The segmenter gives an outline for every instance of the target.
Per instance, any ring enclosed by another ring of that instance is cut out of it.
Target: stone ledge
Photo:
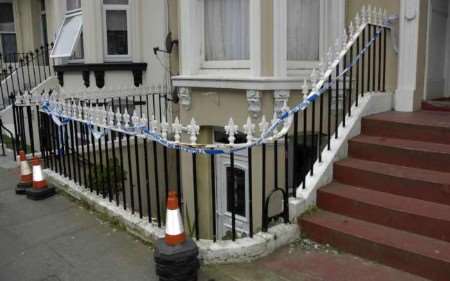
[[[283,224],[271,227],[267,233],[258,232],[253,238],[242,238],[238,239],[234,242],[229,240],[213,242],[212,240],[206,240],[202,239],[196,242],[199,248],[201,261],[205,264],[236,263],[241,262],[248,262],[267,255],[271,253],[276,249],[295,241],[299,236],[299,230],[298,226],[295,222],[294,224]],[[142,219],[112,202],[102,197],[95,194],[75,183],[48,169],[44,170],[50,183],[60,190],[66,193],[77,200],[84,202],[97,211],[102,213],[124,225],[127,231],[147,242],[153,243],[156,240],[164,237],[165,232],[163,228],[159,228],[156,224],[150,224],[147,217],[143,217]]]

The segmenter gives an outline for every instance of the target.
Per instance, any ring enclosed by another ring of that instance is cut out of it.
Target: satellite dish
[[[169,32],[166,37],[165,40],[165,50],[161,50],[159,47],[155,47],[153,48],[155,56],[157,53],[158,52],[162,52],[170,54],[172,53],[173,47],[174,45],[178,45],[178,40],[173,40],[172,38],[172,34],[173,33]]]

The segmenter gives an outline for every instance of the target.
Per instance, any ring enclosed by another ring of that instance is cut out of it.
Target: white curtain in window
[[[204,27],[205,49],[205,58],[207,61],[228,60],[249,60],[249,0],[204,0]]]
[[[314,61],[319,60],[320,32],[320,0],[287,0],[287,59],[291,61]]]

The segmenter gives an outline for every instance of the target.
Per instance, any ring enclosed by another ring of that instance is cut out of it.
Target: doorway
[[[249,235],[249,190],[248,179],[249,175],[248,168],[248,157],[246,152],[241,152],[234,155],[234,167],[231,167],[231,160],[228,154],[216,157],[216,200],[217,204],[216,209],[217,229],[216,229],[218,237],[222,239],[226,239],[231,236],[232,230],[232,223],[233,197],[234,195],[235,224],[236,232],[241,238]]]
[[[450,97],[450,22],[449,18],[450,10],[450,5],[447,0],[429,0],[428,19],[427,61],[426,82],[424,96],[424,101],[444,101]]]

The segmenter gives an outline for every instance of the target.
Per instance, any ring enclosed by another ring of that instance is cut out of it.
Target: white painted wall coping
[[[218,241],[214,243],[212,240],[205,240],[195,241],[199,248],[200,254],[200,258],[204,264],[233,263],[251,261],[269,254],[279,247],[286,245],[298,239],[299,235],[299,230],[298,226],[295,222],[294,224],[283,224],[275,226],[269,229],[267,233],[256,233],[253,238],[241,238],[234,241]],[[66,178],[48,169],[44,170],[48,178],[50,183],[59,189],[65,192],[76,199],[87,203],[97,211],[117,220],[125,226],[127,231],[145,241],[152,242],[164,237],[165,233],[164,228],[160,228],[154,223],[150,224],[147,217],[139,218],[138,214],[133,214],[128,210],[124,210],[122,206],[117,206],[115,202],[109,202],[109,200],[104,198]]]

